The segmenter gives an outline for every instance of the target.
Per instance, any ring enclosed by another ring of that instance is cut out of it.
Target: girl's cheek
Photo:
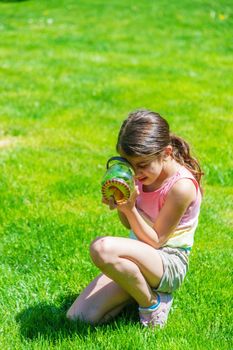
[[[138,178],[142,176],[143,175],[143,171],[142,170],[139,170],[135,171],[135,177]]]

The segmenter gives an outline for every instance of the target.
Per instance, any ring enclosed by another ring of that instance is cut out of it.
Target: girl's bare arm
[[[122,212],[118,210],[118,215],[121,222],[127,229],[131,229],[129,222],[125,214]]]
[[[167,241],[170,234],[174,231],[178,224],[191,202],[195,200],[196,196],[196,189],[194,185],[190,180],[186,179],[182,179],[176,183],[170,191],[168,195],[164,205],[159,214],[153,227],[146,223],[135,207],[135,203],[132,202],[125,205],[118,206],[118,211],[121,211],[126,217],[131,228],[137,237],[142,241],[156,248],[160,247]]]

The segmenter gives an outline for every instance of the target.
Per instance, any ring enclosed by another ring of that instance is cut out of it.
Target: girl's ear
[[[165,159],[172,155],[173,149],[174,148],[170,145],[169,145],[165,147],[163,151],[164,159]]]

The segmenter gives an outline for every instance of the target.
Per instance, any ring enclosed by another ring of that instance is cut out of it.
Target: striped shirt
[[[194,184],[196,188],[196,197],[194,201],[190,204],[186,211],[183,215],[179,223],[174,231],[168,236],[168,240],[162,245],[168,247],[190,249],[194,242],[194,235],[196,228],[198,224],[198,218],[200,210],[201,200],[202,198],[199,186],[197,181],[189,170],[188,170],[182,165],[179,170],[171,177],[164,182],[161,187],[152,192],[143,192],[143,185],[139,182],[137,182],[138,187],[140,193],[137,199],[136,205],[137,209],[141,215],[150,226],[153,226],[159,213],[165,202],[168,193],[172,187],[178,180],[183,179],[190,179]],[[131,230],[130,238],[137,238]]]

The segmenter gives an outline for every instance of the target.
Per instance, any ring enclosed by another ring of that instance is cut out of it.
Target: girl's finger
[[[102,199],[102,203],[108,205],[109,203],[108,199],[107,201],[103,196]]]
[[[137,186],[135,186],[135,190],[138,196],[140,194],[139,187]]]
[[[116,204],[113,196],[111,196],[109,200],[109,208],[110,210],[114,210],[116,208]]]
[[[131,196],[131,199],[135,200],[139,194],[139,190],[138,186],[135,186],[134,190]]]

